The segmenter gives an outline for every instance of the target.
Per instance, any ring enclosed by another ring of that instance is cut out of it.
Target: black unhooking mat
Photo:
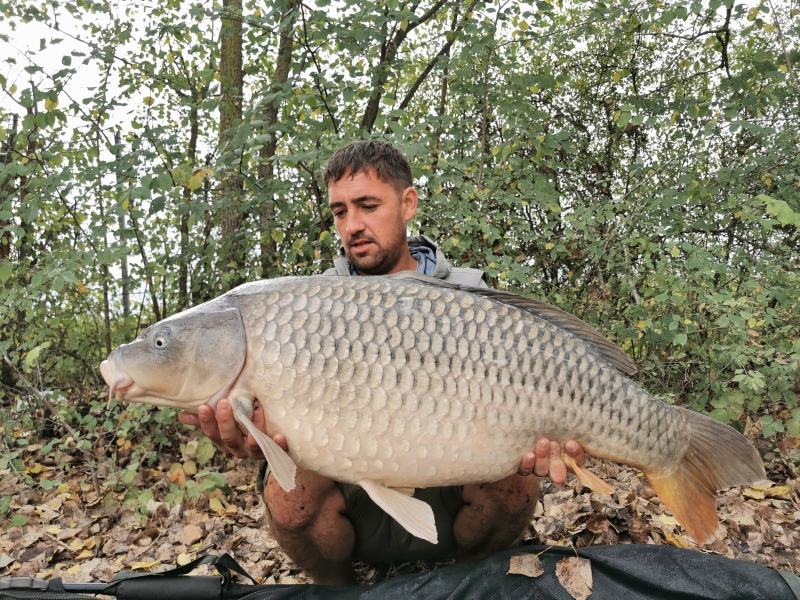
[[[622,545],[577,549],[558,547],[529,546],[502,551],[483,561],[455,565],[430,572],[405,575],[369,586],[329,587],[313,585],[244,585],[231,582],[231,571],[244,573],[230,556],[206,556],[188,565],[162,574],[150,575],[133,574],[108,584],[63,584],[59,579],[48,581],[21,578],[0,580],[0,600],[22,598],[64,600],[96,597],[85,594],[115,595],[119,600],[304,600],[308,599],[361,600],[406,600],[410,598],[465,600],[496,598],[500,599],[571,600],[571,596],[558,582],[555,575],[555,564],[563,558],[577,555],[590,560],[593,580],[593,592],[589,600],[800,600],[800,579],[790,573],[771,569],[751,563],[667,546],[637,545]],[[510,556],[522,553],[539,553],[545,573],[537,578],[508,574]],[[213,563],[222,577],[183,576],[200,563]]]

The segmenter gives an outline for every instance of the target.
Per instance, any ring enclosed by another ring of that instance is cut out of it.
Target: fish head
[[[241,315],[237,308],[227,308],[204,304],[161,321],[146,329],[137,339],[114,350],[100,366],[103,377],[110,388],[109,403],[115,394],[118,400],[189,409],[207,403],[213,407],[219,399],[226,395],[241,372],[245,362],[247,341]]]

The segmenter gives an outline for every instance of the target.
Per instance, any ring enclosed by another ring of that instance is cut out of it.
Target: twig
[[[6,362],[16,373],[18,377],[22,382],[42,403],[56,420],[61,423],[70,434],[75,441],[79,440],[79,436],[67,422],[61,420],[57,411],[44,394],[31,384],[18,368],[11,361],[4,349],[0,348],[0,350]],[[101,492],[96,471],[94,467],[95,457],[85,449],[76,444],[86,457],[88,465],[91,471],[92,481],[95,493],[100,497]]]

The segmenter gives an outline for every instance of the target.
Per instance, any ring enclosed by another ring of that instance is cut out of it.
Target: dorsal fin
[[[548,303],[511,292],[486,288],[477,288],[449,283],[439,279],[408,271],[389,275],[393,278],[417,280],[423,283],[454,289],[459,289],[481,295],[527,312],[569,331],[594,347],[607,360],[620,371],[628,375],[634,375],[638,370],[636,366],[624,351],[584,321]]]

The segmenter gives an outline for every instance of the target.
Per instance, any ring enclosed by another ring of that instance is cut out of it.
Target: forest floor
[[[0,470],[0,497],[10,497],[9,509],[0,520],[0,576],[60,578],[70,582],[108,582],[121,570],[163,572],[206,554],[230,553],[259,583],[303,583],[309,581],[271,538],[263,503],[254,488],[256,465],[251,461],[234,459],[215,453],[199,473],[190,453],[199,434],[186,426],[170,426],[170,437],[182,443],[158,450],[158,459],[152,466],[139,468],[129,486],[153,492],[145,506],[126,500],[126,488],[114,485],[97,495],[82,453],[73,448],[43,456],[41,444],[31,443],[23,451],[24,471]],[[718,495],[719,530],[717,542],[699,548],[667,513],[639,471],[591,458],[591,470],[617,489],[613,495],[598,495],[585,488],[573,477],[562,487],[543,481],[541,497],[524,544],[585,546],[628,543],[668,544],[800,572],[800,482],[793,467],[800,459],[795,440],[766,441],[755,436],[767,466],[768,480],[752,487],[728,489]],[[430,570],[453,560],[434,563],[356,564],[359,581],[369,584],[398,574]],[[163,502],[170,491],[210,473],[219,473],[226,485],[174,504]],[[102,485],[113,461],[125,461],[124,444],[96,468]],[[62,483],[49,491],[41,483],[56,476]],[[210,574],[210,566],[200,566],[194,574]]]

